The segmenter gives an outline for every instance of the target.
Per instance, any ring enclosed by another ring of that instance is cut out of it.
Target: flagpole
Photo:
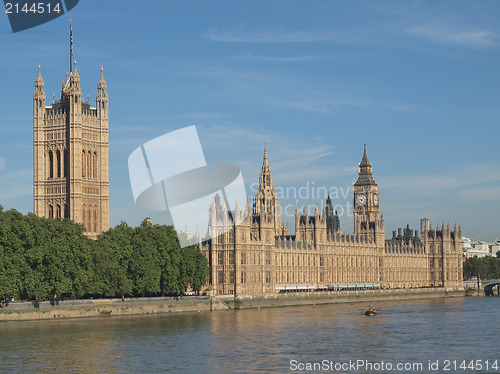
[[[73,48],[73,44],[72,27],[72,22],[70,18],[70,62],[69,60],[70,74],[72,71],[72,64]]]

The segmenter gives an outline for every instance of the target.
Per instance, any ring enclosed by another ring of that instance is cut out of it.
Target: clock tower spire
[[[354,231],[360,233],[367,233],[374,234],[382,228],[383,233],[382,223],[379,216],[380,212],[379,203],[379,190],[378,185],[373,177],[372,169],[372,165],[368,159],[365,141],[363,155],[359,167],[358,177],[353,186],[353,202],[354,224]]]

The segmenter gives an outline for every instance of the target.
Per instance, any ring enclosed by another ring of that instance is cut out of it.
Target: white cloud
[[[407,29],[406,32],[411,35],[422,37],[434,43],[470,47],[490,47],[496,45],[496,35],[487,30],[465,30],[455,27],[451,27],[431,25],[423,25]]]
[[[229,126],[215,125],[198,128],[202,145],[208,158],[215,154],[219,149],[223,150],[224,155],[215,155],[219,157],[230,157],[226,160],[206,160],[210,162],[232,162],[238,165],[242,169],[247,185],[257,181],[261,166],[264,147],[264,141],[267,136],[269,158],[274,177],[274,181],[276,185],[284,186],[296,183],[303,183],[308,180],[323,180],[338,176],[356,175],[357,165],[336,165],[331,161],[335,154],[335,147],[330,144],[325,143],[323,139],[297,139],[290,135],[273,133],[271,130],[261,133],[247,129],[243,126]],[[329,165],[326,169],[325,162]]]
[[[245,30],[240,27],[230,30],[223,31],[214,29],[210,30],[206,35],[209,40],[219,42],[261,43],[291,43],[314,42],[330,42],[339,41],[341,40],[328,33],[316,31],[300,31],[278,30]]]

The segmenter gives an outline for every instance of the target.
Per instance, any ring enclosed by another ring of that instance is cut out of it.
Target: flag
[[[73,47],[73,40],[72,27],[72,23],[70,19],[70,72],[72,72],[72,65]]]

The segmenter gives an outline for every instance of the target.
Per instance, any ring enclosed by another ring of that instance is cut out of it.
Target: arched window
[[[94,206],[94,210],[93,231],[96,232],[97,232],[97,208],[98,207]]]
[[[61,218],[61,205],[57,204],[56,207],[56,218]]]
[[[86,153],[84,149],[82,152],[82,177],[86,177]]]
[[[62,162],[61,158],[61,154],[60,150],[57,150],[56,153],[56,157],[57,173],[57,177],[60,178],[62,176],[61,171],[61,162]]]
[[[49,150],[49,178],[53,178],[54,176],[54,156],[52,150]]]
[[[93,178],[96,178],[97,180],[98,171],[97,154],[98,153],[94,152],[93,157]]]
[[[89,233],[91,230],[91,212],[90,207],[87,212],[88,214],[87,230]]]
[[[88,178],[91,178],[92,174],[91,173],[91,153],[92,152],[88,151],[87,156],[87,167],[86,174]]]
[[[49,205],[48,208],[49,218],[53,218],[54,216],[53,206],[51,205]]]
[[[64,166],[63,177],[69,177],[70,173],[69,172],[69,165],[68,150],[66,149],[64,149]]]

